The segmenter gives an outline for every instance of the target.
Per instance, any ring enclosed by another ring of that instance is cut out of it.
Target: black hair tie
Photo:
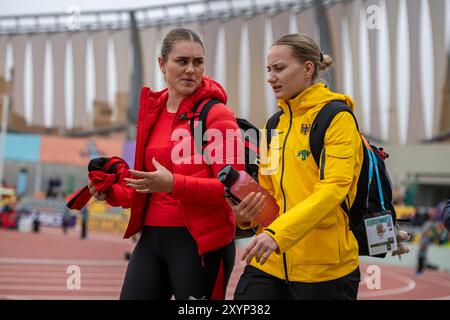
[[[322,52],[320,52],[320,62],[323,63],[324,59],[324,57]]]

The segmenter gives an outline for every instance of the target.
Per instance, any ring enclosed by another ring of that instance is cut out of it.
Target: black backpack
[[[369,251],[366,231],[364,223],[364,217],[368,214],[375,214],[379,212],[388,212],[392,217],[395,227],[396,223],[396,215],[393,203],[393,194],[391,181],[385,165],[384,161],[388,156],[382,149],[368,143],[365,137],[360,133],[362,141],[364,153],[364,157],[360,174],[358,179],[356,196],[350,209],[344,200],[341,204],[342,209],[347,213],[350,223],[350,227],[358,243],[360,256],[369,256]],[[335,116],[340,112],[348,112],[353,116],[359,132],[358,124],[351,109],[341,101],[331,101],[321,109],[312,124],[309,138],[311,153],[319,169],[320,167],[320,157],[324,142],[325,133]],[[271,138],[271,134],[278,124],[282,111],[279,111],[269,119],[266,126],[267,130],[267,140],[269,145]],[[373,162],[373,175],[369,186],[370,164]],[[375,257],[383,257],[387,254],[382,254]]]

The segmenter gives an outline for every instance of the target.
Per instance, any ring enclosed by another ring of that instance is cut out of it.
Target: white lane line
[[[79,233],[71,233],[64,235],[60,230],[46,229],[42,233],[38,234],[28,233],[20,233],[24,238],[33,239],[33,241],[36,236],[43,240],[42,236],[50,238],[61,237],[63,241],[76,239],[80,241],[79,238]],[[88,243],[92,240],[97,241],[101,241],[119,243],[125,246],[132,243],[130,239],[125,239],[119,234],[115,236],[111,234],[99,234],[89,233],[87,240],[82,240]],[[0,231],[0,238],[11,240],[16,239],[17,233],[8,234],[8,231],[4,232]]]
[[[24,258],[0,258],[0,264],[28,264],[51,265],[80,265],[103,266],[126,266],[128,262],[121,260],[86,260],[80,259],[76,260],[54,259],[46,259]]]
[[[435,275],[429,274],[424,274],[422,277],[422,279],[432,282],[442,285],[450,287],[450,279],[447,279],[439,277]]]
[[[439,284],[437,285],[443,286],[450,287],[450,281],[446,279],[440,278],[433,275],[427,274],[426,274],[422,276],[422,280],[424,281],[428,281],[434,284]],[[431,298],[426,299],[428,300],[450,300],[450,295],[446,296]]]
[[[77,292],[120,292],[122,286],[83,286],[83,283],[80,290],[70,290],[66,288],[68,287],[62,286],[37,286],[15,285],[0,285],[0,290],[9,291],[54,291]]]
[[[127,245],[132,242],[131,241],[120,236],[120,234],[117,234],[117,236],[112,235],[92,234],[92,233],[88,235],[87,241],[94,240],[104,241],[111,242],[120,243],[126,245]],[[61,236],[67,239],[67,238],[70,239],[74,238],[79,239],[79,234],[76,233],[65,235],[61,233],[56,230],[46,230],[50,232],[43,233],[46,235],[57,236]]]
[[[412,279],[402,275],[395,272],[386,271],[382,270],[382,275],[393,279],[403,281],[406,285],[399,288],[389,289],[383,290],[385,289],[377,289],[369,291],[366,291],[358,293],[358,298],[366,298],[384,296],[395,295],[408,292],[414,290],[416,286],[416,282]]]

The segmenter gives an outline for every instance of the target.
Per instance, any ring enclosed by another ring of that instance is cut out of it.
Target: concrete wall
[[[421,174],[432,176],[436,183],[450,185],[450,144],[432,144],[430,145],[383,145],[384,149],[390,156],[386,161],[387,166],[394,186],[399,186],[404,182],[408,175]],[[441,183],[438,182],[442,179]]]

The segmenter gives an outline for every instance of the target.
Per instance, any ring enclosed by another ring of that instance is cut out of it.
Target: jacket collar
[[[343,94],[333,92],[322,83],[320,82],[311,86],[296,96],[290,99],[286,100],[278,100],[278,107],[282,109],[285,114],[290,114],[289,108],[291,109],[293,116],[300,115],[317,106],[322,106],[329,102],[334,100],[338,100],[342,101],[350,107],[353,112],[354,108],[354,103],[352,99],[348,96]]]

